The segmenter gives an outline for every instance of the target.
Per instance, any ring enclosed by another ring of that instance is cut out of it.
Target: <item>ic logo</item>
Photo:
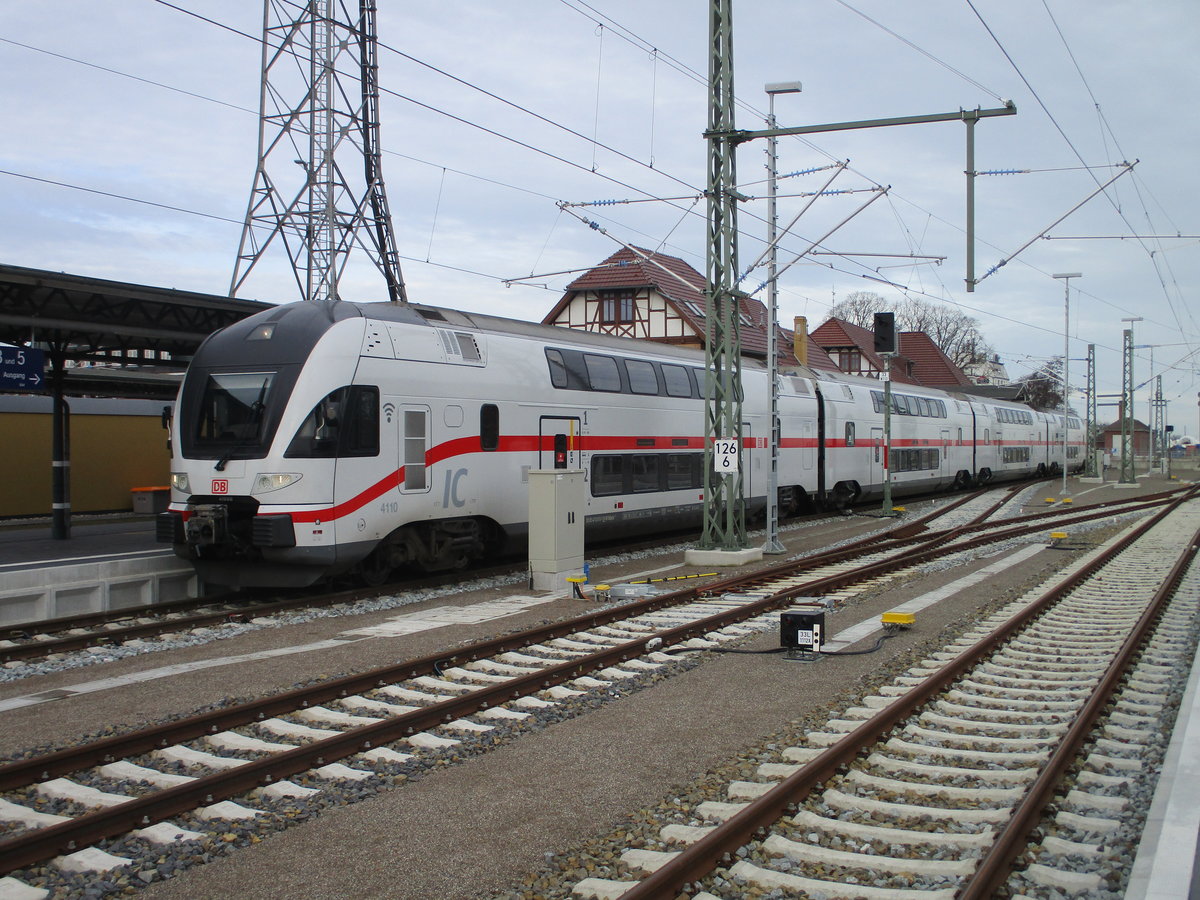
[[[214,495],[223,494],[227,494],[229,491],[229,483],[227,479],[213,479],[211,483],[211,491]]]

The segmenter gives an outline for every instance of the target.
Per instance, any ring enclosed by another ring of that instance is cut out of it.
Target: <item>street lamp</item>
[[[767,146],[768,196],[767,231],[768,253],[768,338],[767,344],[770,445],[770,467],[767,494],[767,532],[763,552],[767,554],[780,554],[787,551],[778,539],[778,470],[780,435],[778,378],[776,253],[777,229],[777,136],[770,135]],[[765,84],[769,105],[767,129],[776,128],[774,101],[776,94],[799,93],[802,89],[800,81]]]
[[[1062,437],[1063,453],[1062,483],[1061,492],[1063,496],[1067,494],[1067,482],[1068,460],[1067,454],[1068,440],[1068,432],[1067,421],[1069,413],[1068,395],[1069,391],[1069,279],[1083,277],[1081,272],[1053,274],[1052,278],[1064,280],[1064,352],[1063,363],[1064,367],[1062,400],[1063,416],[1062,423],[1063,433]]]

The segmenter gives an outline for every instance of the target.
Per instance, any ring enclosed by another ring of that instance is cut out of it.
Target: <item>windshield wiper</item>
[[[223,471],[226,465],[233,457],[237,451],[254,445],[261,430],[262,414],[265,408],[264,399],[271,379],[267,376],[263,382],[257,397],[250,407],[252,414],[249,424],[254,426],[254,437],[245,437],[233,445],[227,453],[218,460],[214,467],[214,471]]]

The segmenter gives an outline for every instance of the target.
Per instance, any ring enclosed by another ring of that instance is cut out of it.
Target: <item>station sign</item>
[[[43,351],[34,348],[11,346],[0,346],[0,391],[45,391],[46,381],[44,373],[45,356]]]

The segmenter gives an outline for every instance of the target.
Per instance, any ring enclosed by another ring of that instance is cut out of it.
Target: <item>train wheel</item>
[[[849,481],[851,482],[839,482],[834,488],[831,497],[833,508],[840,511],[845,511],[856,501],[861,491],[861,489],[857,482]]]
[[[359,574],[366,586],[375,587],[385,584],[394,569],[387,560],[387,555],[382,545],[369,554],[359,565]]]

